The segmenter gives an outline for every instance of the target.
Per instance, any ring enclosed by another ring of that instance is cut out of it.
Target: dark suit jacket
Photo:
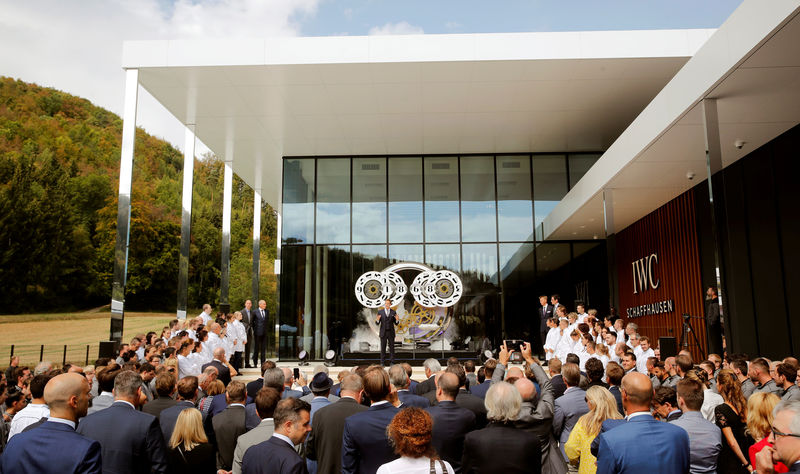
[[[345,420],[342,445],[342,473],[374,473],[381,465],[398,458],[388,440],[386,430],[392,419],[400,410],[389,403],[384,403],[379,405],[373,405],[366,411],[352,415]]]
[[[622,403],[620,387],[618,386],[609,386],[609,390],[614,397],[617,403],[617,407],[620,415],[625,416],[624,409]]]
[[[368,408],[358,403],[353,398],[341,398],[341,399],[316,411],[312,423],[312,430],[307,439],[306,446],[306,455],[309,459],[317,461],[317,474],[337,474],[341,472],[342,448],[342,438],[345,420],[353,414],[365,412]]]
[[[240,311],[242,315],[242,323],[245,327],[246,335],[249,336],[251,331],[252,311],[254,310],[247,310],[246,308],[242,308]]]
[[[414,394],[407,390],[398,390],[398,397],[404,406],[412,406],[420,408],[426,408],[431,405],[428,399]]]
[[[548,303],[546,308],[540,305],[538,310],[539,322],[539,329],[540,333],[545,332],[549,330],[546,323],[548,319],[552,318],[554,315],[554,306]],[[542,341],[543,344],[546,341]]]
[[[613,472],[620,473],[648,473],[675,474],[689,472],[689,437],[684,429],[672,424],[658,421],[648,414],[632,418],[627,422],[600,434],[598,452],[597,473]]]
[[[676,411],[670,414],[669,414],[666,421],[669,422],[679,419],[682,415],[682,412],[680,411]]]
[[[170,474],[216,474],[215,460],[216,452],[214,446],[210,443],[203,443],[188,451],[183,450],[182,446],[179,446],[180,450],[177,448],[169,449],[167,455],[169,464]]]
[[[256,427],[261,423],[261,419],[258,414],[254,403],[245,406],[245,423],[246,431],[250,431]]]
[[[273,436],[267,440],[251,447],[246,451],[242,461],[242,474],[308,474],[305,462],[287,442]]]
[[[566,386],[563,381],[563,377],[561,374],[557,374],[551,378],[550,381],[554,391],[554,395],[556,399],[562,396],[566,390]]]
[[[114,402],[112,406],[83,418],[78,426],[77,432],[101,443],[103,472],[126,473],[134,473],[167,472],[166,448],[157,418],[149,414],[137,411],[124,402]]]
[[[0,460],[0,472],[32,474],[51,473],[55,474],[66,473],[100,473],[102,468],[101,459],[101,447],[98,442],[78,434],[71,427],[61,423],[53,422],[45,422],[35,430],[19,433],[10,439]]]
[[[460,472],[464,441],[465,435],[475,429],[475,414],[471,411],[461,407],[452,401],[443,400],[435,406],[426,408],[433,420],[432,444],[441,458],[451,464],[455,472]]]
[[[236,446],[237,438],[246,432],[246,425],[245,421],[246,415],[244,407],[239,405],[233,405],[227,407],[224,411],[214,416],[212,420],[216,440],[217,452],[217,468],[231,471],[233,462],[234,452]]]
[[[254,403],[255,396],[256,396],[258,391],[263,387],[263,378],[260,378],[247,383],[246,387],[246,391],[248,399],[248,403]]]
[[[385,338],[394,339],[395,335],[395,330],[394,326],[400,323],[395,317],[397,313],[392,309],[389,310],[389,314],[387,316],[385,308],[381,308],[378,312],[378,316],[380,317],[380,321],[379,334],[381,338]]]
[[[470,391],[473,395],[482,399],[485,399],[486,393],[491,385],[491,379],[487,378],[484,382],[475,386],[470,388]]]
[[[231,379],[230,370],[226,365],[215,359],[210,362],[202,365],[201,370],[205,372],[205,368],[212,367],[217,368],[218,374],[217,378],[226,386],[230,383]]]
[[[796,473],[800,472],[800,463],[795,463],[791,466],[789,466],[789,473]]]
[[[435,381],[435,375],[431,375],[429,378],[424,381],[417,384],[416,389],[416,395],[422,395],[427,392],[436,390]]]
[[[486,428],[468,433],[465,437],[462,465],[462,473],[541,473],[541,452],[536,436],[531,433],[518,429],[510,425],[492,422]]]
[[[169,440],[173,432],[179,414],[185,409],[195,407],[193,402],[184,400],[182,400],[177,402],[174,406],[162,410],[158,416],[160,428],[166,444],[169,445]]]
[[[416,388],[418,384],[418,382],[414,380],[410,380],[409,383],[409,389],[411,392],[416,394]]]
[[[171,398],[166,397],[160,397],[146,403],[142,407],[142,412],[152,415],[155,417],[159,417],[160,413],[165,409],[172,407],[176,405],[177,401]]]
[[[487,411],[483,399],[475,396],[462,388],[459,392],[455,400],[456,405],[469,410],[475,414],[476,418],[476,428],[480,429],[486,426],[487,422]]]
[[[604,421],[601,425],[600,433],[603,433],[619,426],[627,422],[625,418],[621,419],[608,419]],[[590,446],[590,451],[593,456],[597,457],[598,453],[600,439],[597,435],[592,442]]]
[[[267,330],[266,328],[269,317],[269,311],[266,309],[264,309],[264,317],[261,316],[261,311],[258,307],[252,310],[251,326],[253,335],[258,336],[264,336]]]
[[[540,445],[543,471],[550,474],[562,474],[566,472],[566,465],[553,435],[552,428],[555,407],[553,403],[555,399],[551,383],[541,366],[537,364],[531,367],[540,388],[536,390],[539,398],[529,401],[523,401],[516,427],[529,432],[535,435]],[[495,370],[503,369],[502,365]]]

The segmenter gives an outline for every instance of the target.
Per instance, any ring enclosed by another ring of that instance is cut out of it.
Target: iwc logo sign
[[[362,274],[357,280],[354,288],[355,296],[363,306],[374,310],[383,307],[385,300],[390,300],[390,305],[397,311],[400,322],[396,331],[404,336],[404,341],[435,341],[445,332],[451,321],[453,309],[463,294],[463,285],[457,274],[447,270],[436,271],[423,264],[407,262],[394,264],[381,271],[372,271]],[[419,272],[413,280],[409,289],[399,272]],[[404,303],[409,290],[414,301],[408,309]],[[370,318],[370,324],[373,330],[377,332],[377,327]]]

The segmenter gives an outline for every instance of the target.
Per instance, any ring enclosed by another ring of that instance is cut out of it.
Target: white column
[[[188,293],[188,280],[190,245],[193,186],[193,174],[195,147],[195,124],[187,124],[185,128],[185,137],[183,171],[182,200],[181,227],[181,233],[177,295],[177,319],[186,319]]]

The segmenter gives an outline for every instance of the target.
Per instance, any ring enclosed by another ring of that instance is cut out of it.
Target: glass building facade
[[[358,329],[366,327],[365,315],[353,291],[355,280],[366,271],[379,271],[396,262],[417,262],[458,273],[464,283],[464,294],[452,312],[453,337],[471,349],[487,337],[495,346],[504,338],[536,338],[539,330],[530,324],[538,306],[537,294],[561,293],[563,301],[584,300],[599,308],[608,305],[605,247],[602,240],[565,242],[541,241],[541,222],[601,154],[583,154],[531,154],[398,157],[320,157],[284,158],[279,325],[279,358],[292,360],[303,349],[319,360],[329,348],[341,352]]]

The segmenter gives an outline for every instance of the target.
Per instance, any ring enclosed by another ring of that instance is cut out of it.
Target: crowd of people
[[[714,355],[697,362],[687,351],[662,359],[633,323],[597,319],[593,310],[569,313],[556,307],[547,323],[542,362],[527,342],[517,356],[505,345],[479,368],[473,360],[424,361],[425,380],[415,380],[409,364],[361,366],[339,371],[333,381],[326,366],[315,367],[309,379],[271,361],[261,360],[260,377],[245,384],[236,377],[248,331],[241,331],[241,313],[189,320],[173,322],[161,333],[138,336],[121,348],[117,359],[98,359],[93,366],[59,366],[44,362],[31,369],[14,360],[3,376],[0,473],[130,472],[211,473],[549,473],[675,473],[800,472],[800,392],[797,360],[791,357],[775,361],[738,354]]]

